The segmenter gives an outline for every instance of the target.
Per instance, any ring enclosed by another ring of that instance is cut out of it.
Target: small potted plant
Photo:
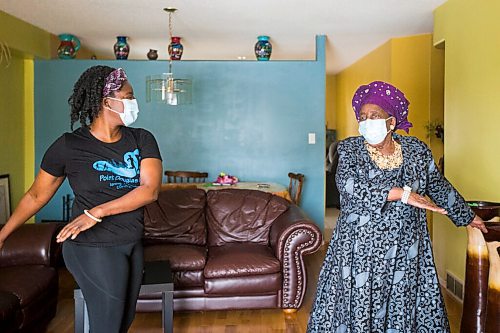
[[[427,125],[425,127],[427,131],[427,137],[430,138],[433,134],[443,142],[444,142],[444,129],[443,125],[439,122],[438,121],[435,121],[431,122]]]

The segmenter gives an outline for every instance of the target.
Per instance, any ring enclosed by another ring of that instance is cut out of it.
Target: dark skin
[[[392,137],[392,132],[396,125],[396,119],[392,117],[379,106],[374,104],[366,104],[361,107],[359,118],[359,122],[369,119],[386,119],[386,124],[388,133],[382,142],[371,146],[375,148],[384,155],[390,155],[394,153],[395,147]],[[446,215],[447,211],[443,208],[439,207],[428,198],[420,195],[418,193],[412,192],[409,197],[408,204],[418,208],[427,209],[442,214]],[[401,200],[403,193],[403,188],[395,187],[390,190],[387,201],[397,201]],[[484,233],[488,232],[484,224],[484,222],[477,214],[469,225],[472,227],[480,229]]]
[[[97,206],[88,211],[96,218],[101,218],[112,215],[132,211],[156,200],[160,189],[162,174],[162,167],[160,159],[150,158],[141,159],[140,186],[121,197]],[[55,177],[41,169],[40,170],[35,181],[26,193],[4,227],[0,231],[0,250],[6,238],[16,229],[48,203],[63,182],[65,177]],[[97,118],[89,126],[92,135],[101,141],[109,143],[118,141],[121,137],[121,129],[123,125],[119,115],[105,108],[109,107],[118,112],[123,112],[123,103],[109,98],[104,98]],[[75,239],[79,233],[93,227],[97,222],[86,215],[81,214],[63,228],[57,237],[57,242],[62,242],[69,238]],[[129,83],[125,82],[120,90],[116,92],[114,98],[119,99],[134,99],[133,89]]]

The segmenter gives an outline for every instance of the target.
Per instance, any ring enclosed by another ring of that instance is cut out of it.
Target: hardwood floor
[[[319,251],[306,257],[306,264],[308,272],[308,286],[303,305],[300,310],[293,314],[285,315],[282,310],[245,310],[223,311],[174,312],[174,332],[179,333],[280,333],[301,333],[305,332],[314,295],[319,271],[326,252],[326,244]],[[70,273],[64,269],[60,269],[60,286],[58,306],[56,316],[51,322],[48,328],[48,333],[74,333],[74,315],[73,292],[74,282]],[[138,313],[129,333],[161,333],[161,313]],[[452,328],[452,333],[458,333],[462,309],[461,304],[448,295],[446,291],[443,291],[450,321]]]

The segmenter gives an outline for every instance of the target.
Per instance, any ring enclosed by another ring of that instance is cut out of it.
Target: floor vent
[[[464,291],[463,287],[464,283],[455,276],[449,272],[447,270],[446,275],[446,289],[451,292],[451,294],[455,296],[458,300],[463,301],[463,295]]]

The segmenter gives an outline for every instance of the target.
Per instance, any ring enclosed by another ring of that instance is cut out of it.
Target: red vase
[[[183,45],[180,43],[181,37],[171,37],[171,42],[168,47],[168,51],[171,60],[181,60],[181,59],[183,52]]]

